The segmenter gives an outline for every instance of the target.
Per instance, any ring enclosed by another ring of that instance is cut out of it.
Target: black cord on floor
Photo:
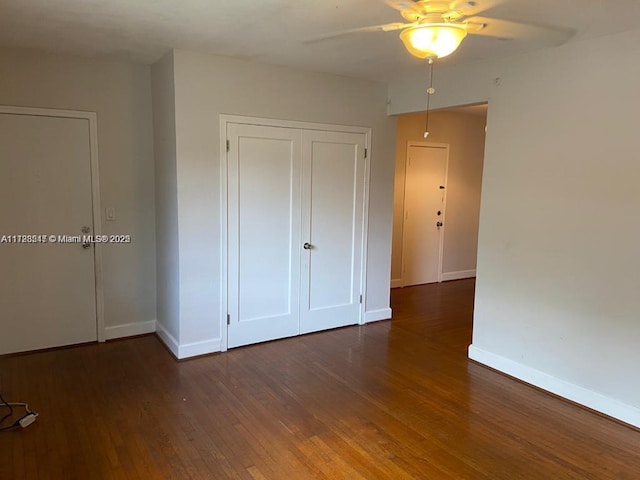
[[[0,419],[0,427],[1,427],[3,422],[7,419],[13,416],[13,409],[11,405],[3,398],[1,392],[0,394],[0,408],[5,407],[9,409],[9,412],[1,418]],[[3,428],[0,428],[1,431]]]

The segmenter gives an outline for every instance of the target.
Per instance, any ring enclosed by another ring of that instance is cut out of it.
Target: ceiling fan
[[[353,29],[328,34],[307,41],[307,43],[320,41],[349,34],[364,32],[385,32],[401,30],[400,37],[409,53],[419,58],[437,59],[452,54],[468,34],[480,35],[505,39],[533,39],[550,46],[563,44],[571,37],[572,31],[551,27],[533,25],[487,17],[477,16],[481,13],[503,3],[507,0],[384,0],[387,5],[399,11],[407,23],[399,22]]]

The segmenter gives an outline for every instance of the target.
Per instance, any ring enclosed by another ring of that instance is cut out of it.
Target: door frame
[[[405,228],[406,210],[406,192],[407,170],[409,159],[409,153],[411,147],[435,148],[444,149],[446,153],[444,188],[442,211],[442,222],[444,226],[440,229],[438,255],[438,283],[443,283],[443,266],[444,246],[445,232],[447,223],[446,220],[446,213],[448,181],[450,150],[450,144],[446,143],[442,143],[418,141],[408,141],[405,158],[403,186],[402,232],[401,272],[401,286],[406,287],[405,281],[404,270],[406,234]]]
[[[223,353],[228,350],[228,326],[227,322],[228,308],[228,294],[227,290],[228,274],[228,181],[227,126],[230,123],[298,129],[361,134],[365,135],[365,180],[363,204],[363,230],[361,252],[362,252],[360,277],[362,296],[358,324],[363,326],[365,319],[367,262],[369,198],[371,154],[371,128],[367,127],[314,123],[299,121],[274,119],[226,114],[219,114],[220,191],[220,272],[220,323],[221,341],[220,348]]]
[[[97,114],[93,112],[16,106],[8,106],[0,105],[0,114],[8,114],[30,116],[69,118],[87,120],[89,129],[91,185],[93,226],[94,235],[102,235],[100,197],[99,166],[98,157]],[[93,243],[95,287],[96,322],[97,342],[104,342],[106,338],[104,315],[103,267],[102,258],[102,243]]]

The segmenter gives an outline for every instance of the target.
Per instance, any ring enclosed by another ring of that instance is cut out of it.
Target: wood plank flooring
[[[0,358],[0,390],[9,401],[28,401],[40,415],[35,424],[22,431],[0,433],[0,479],[285,479],[536,479],[640,479],[640,433],[515,381],[466,360],[466,349],[470,341],[474,283],[467,280],[392,291],[393,321],[336,330],[232,350],[227,353],[177,363],[154,336]]]

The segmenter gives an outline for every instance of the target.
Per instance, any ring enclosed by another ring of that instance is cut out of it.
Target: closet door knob
[[[308,243],[304,243],[303,248],[306,250],[311,250],[313,247],[310,243],[306,242]]]

